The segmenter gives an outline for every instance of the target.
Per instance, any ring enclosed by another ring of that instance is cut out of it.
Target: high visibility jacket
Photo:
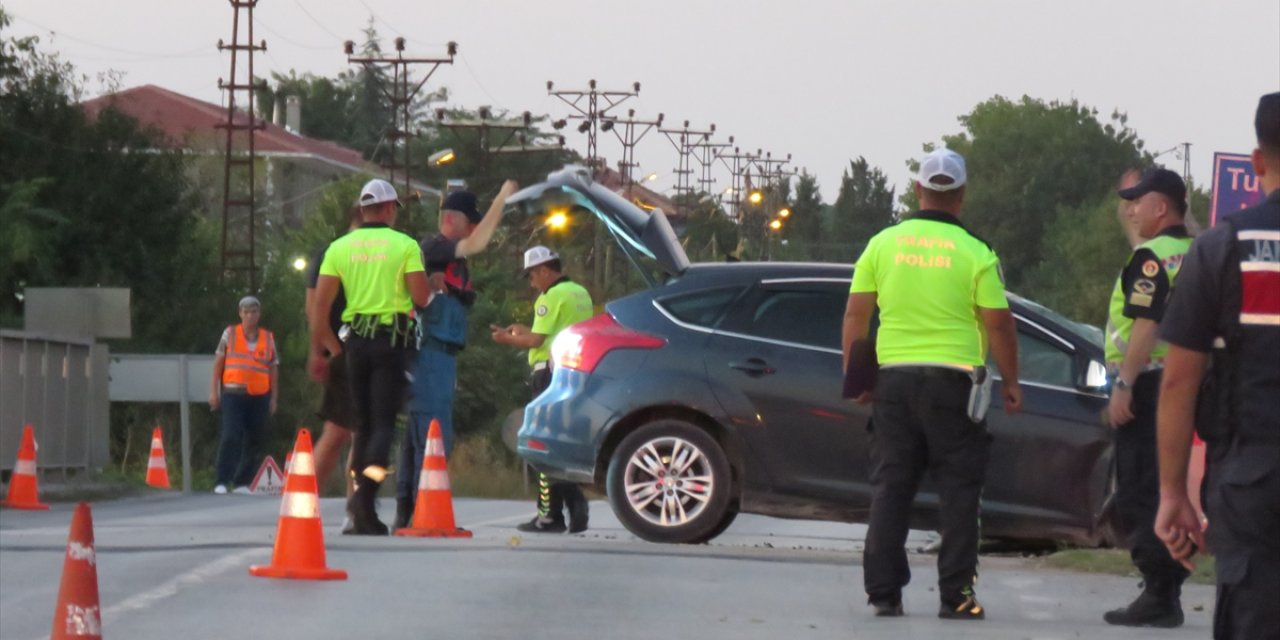
[[[273,349],[274,340],[271,332],[262,328],[258,329],[259,336],[253,351],[249,350],[243,324],[235,326],[226,352],[222,381],[223,385],[237,385],[245,387],[250,395],[259,396],[271,392],[271,367],[277,357]]]
[[[1130,342],[1135,317],[1149,317],[1153,314],[1131,315],[1131,310],[1146,309],[1158,309],[1157,317],[1150,318],[1158,322],[1174,286],[1183,259],[1192,241],[1185,233],[1185,227],[1177,226],[1166,230],[1135,248],[1124,271],[1117,280],[1111,296],[1107,330],[1107,339],[1103,347],[1107,363],[1117,364],[1123,361]],[[1160,367],[1168,350],[1168,345],[1161,340],[1154,348],[1146,368]]]

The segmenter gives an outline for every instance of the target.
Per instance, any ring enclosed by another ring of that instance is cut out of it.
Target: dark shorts
[[[330,360],[328,378],[325,384],[322,402],[318,415],[322,420],[334,423],[339,426],[351,430],[357,425],[358,421],[350,386],[345,352]]]

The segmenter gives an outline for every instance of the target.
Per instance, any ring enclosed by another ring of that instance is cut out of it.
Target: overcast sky
[[[847,160],[861,155],[884,170],[899,190],[910,180],[904,161],[920,153],[921,144],[961,130],[956,118],[992,95],[1080,101],[1108,114],[1115,108],[1129,112],[1129,123],[1155,152],[1191,141],[1192,174],[1199,183],[1209,181],[1213,151],[1248,152],[1253,148],[1252,119],[1259,95],[1280,89],[1280,0],[966,0],[793,0],[789,2],[672,0],[619,3],[606,0],[464,0],[457,2],[412,2],[405,0],[262,0],[255,11],[255,40],[266,39],[269,51],[257,59],[257,73],[294,70],[332,77],[348,67],[340,42],[357,40],[370,15],[386,40],[403,34],[409,54],[436,58],[450,39],[459,43],[457,64],[439,69],[429,86],[448,86],[453,104],[474,108],[483,104],[563,118],[569,109],[545,92],[547,79],[564,88],[583,88],[594,77],[602,88],[625,89],[641,81],[640,97],[625,104],[647,119],[664,112],[668,125],[717,126],[720,141],[732,134],[744,149],[770,151],[817,175],[826,201],[834,201]],[[229,74],[229,56],[215,51],[218,39],[230,40],[232,12],[229,2],[214,0],[0,0],[14,20],[10,33],[38,35],[85,74],[121,70],[125,87],[151,83],[210,102],[222,102],[216,80]],[[675,149],[655,131],[636,150],[643,173],[658,172],[660,190],[674,185]],[[601,153],[613,164],[622,150],[616,138],[602,137]],[[569,146],[585,152],[586,136],[566,129]],[[1160,159],[1180,171],[1183,162],[1170,153]],[[725,187],[728,172],[722,169],[715,176]]]

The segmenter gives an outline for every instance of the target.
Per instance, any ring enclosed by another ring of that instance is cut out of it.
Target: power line
[[[63,32],[52,29],[42,24],[24,17],[9,13],[8,15],[28,23],[48,33],[54,38],[61,37],[93,47],[117,53],[141,57],[176,57],[185,56],[207,50],[207,45],[202,45],[197,48],[176,52],[146,52],[115,47],[98,43]]]
[[[404,34],[402,33],[387,21],[382,19],[364,0],[359,0],[361,5],[363,5],[370,13],[376,21],[381,23],[397,35],[404,37]]]
[[[300,0],[294,0],[295,5],[297,5],[310,20],[335,39],[340,42],[344,40],[342,37],[330,30],[303,6]]]
[[[260,26],[278,38],[296,47],[312,50],[322,50],[331,51],[333,47],[332,43],[321,45],[309,45],[298,42],[284,35],[260,19],[257,20]]]

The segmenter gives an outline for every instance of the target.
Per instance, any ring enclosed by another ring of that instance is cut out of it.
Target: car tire
[[[611,507],[621,523],[636,536],[650,542],[673,543],[703,543],[721,532],[732,522],[730,499],[733,492],[732,477],[727,459],[719,443],[699,427],[681,420],[667,419],[645,424],[625,437],[612,454],[607,472],[606,487]]]
[[[726,511],[720,521],[713,529],[697,539],[690,541],[694,544],[704,544],[714,539],[726,531],[735,520],[739,513],[738,507],[731,506]]]

